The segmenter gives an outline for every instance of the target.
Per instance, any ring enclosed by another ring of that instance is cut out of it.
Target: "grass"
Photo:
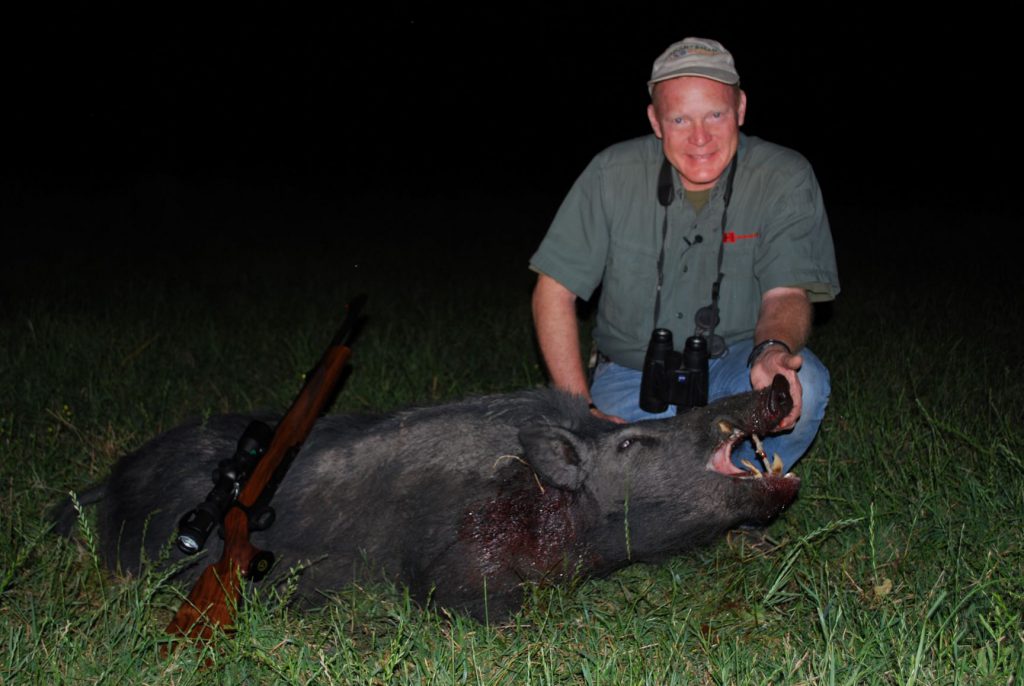
[[[151,569],[139,578],[117,578],[100,568],[87,515],[74,543],[49,535],[44,513],[66,493],[102,479],[118,456],[191,416],[243,409],[285,407],[341,317],[341,305],[358,290],[370,293],[370,321],[357,345],[353,372],[333,411],[383,409],[544,383],[532,339],[528,300],[532,277],[523,267],[538,236],[522,234],[522,225],[543,227],[543,219],[514,214],[481,237],[465,217],[446,218],[451,228],[400,239],[315,239],[293,247],[280,237],[242,248],[213,240],[146,257],[86,256],[19,262],[4,274],[0,339],[0,683],[645,684],[1017,684],[1024,669],[1024,444],[1020,289],[1011,270],[981,272],[962,253],[935,264],[911,259],[899,274],[881,268],[856,240],[839,244],[845,292],[811,344],[833,373],[833,398],[820,437],[800,466],[801,500],[769,530],[779,547],[767,556],[740,543],[722,544],[654,566],[632,566],[612,576],[560,589],[530,589],[523,610],[504,625],[482,625],[460,616],[422,610],[388,583],[339,590],[318,612],[299,612],[287,603],[287,588],[248,587],[236,634],[204,652],[186,648],[161,658],[164,628],[185,591]],[[884,236],[905,219],[848,215],[833,217],[839,233],[869,224]],[[439,227],[444,215],[434,207],[420,220]],[[405,220],[386,216],[381,232]]]

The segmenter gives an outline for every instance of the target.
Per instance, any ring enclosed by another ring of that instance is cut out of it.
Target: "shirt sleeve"
[[[602,280],[609,242],[608,220],[603,205],[603,174],[596,158],[588,166],[574,184],[559,209],[545,237],[529,262],[532,270],[549,275],[580,298],[587,300]]]
[[[805,160],[802,168],[786,180],[763,228],[764,238],[754,262],[755,275],[762,293],[777,287],[798,287],[806,290],[812,302],[833,300],[840,290],[831,233],[820,189],[810,165]]]

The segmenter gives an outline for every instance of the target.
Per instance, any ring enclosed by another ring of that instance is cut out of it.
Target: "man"
[[[670,46],[654,63],[649,89],[652,99],[647,111],[653,135],[611,146],[593,159],[568,194],[530,265],[539,275],[532,300],[539,345],[554,385],[589,399],[595,414],[618,422],[674,415],[675,406],[658,415],[639,409],[640,371],[653,328],[671,329],[677,349],[700,328],[709,341],[724,339],[725,354],[710,360],[709,400],[768,385],[776,373],[784,375],[790,383],[795,408],[779,427],[787,432],[764,441],[768,454],[779,453],[787,470],[806,452],[823,418],[830,388],[827,369],[805,346],[811,328],[812,302],[830,300],[839,292],[831,234],[818,185],[808,161],[793,151],[740,133],[748,103],[731,54],[716,41],[691,37]],[[575,310],[576,297],[589,299],[600,283],[602,287],[594,336],[600,359],[589,389],[581,360]],[[706,318],[695,324],[700,308],[717,308],[720,320],[712,330]],[[734,449],[734,463],[754,459],[751,445]]]

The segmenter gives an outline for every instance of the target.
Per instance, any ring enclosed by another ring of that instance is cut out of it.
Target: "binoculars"
[[[672,331],[657,327],[652,333],[646,353],[642,372],[639,403],[641,409],[650,413],[664,412],[670,403],[678,406],[679,411],[707,405],[708,397],[709,352],[706,338],[698,335],[687,337],[682,352],[675,352]]]

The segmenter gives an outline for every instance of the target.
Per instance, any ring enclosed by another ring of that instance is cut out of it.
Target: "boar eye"
[[[617,446],[618,453],[624,452],[628,450],[640,448],[641,446],[652,447],[656,442],[651,436],[645,435],[633,435],[629,437],[621,439]]]

